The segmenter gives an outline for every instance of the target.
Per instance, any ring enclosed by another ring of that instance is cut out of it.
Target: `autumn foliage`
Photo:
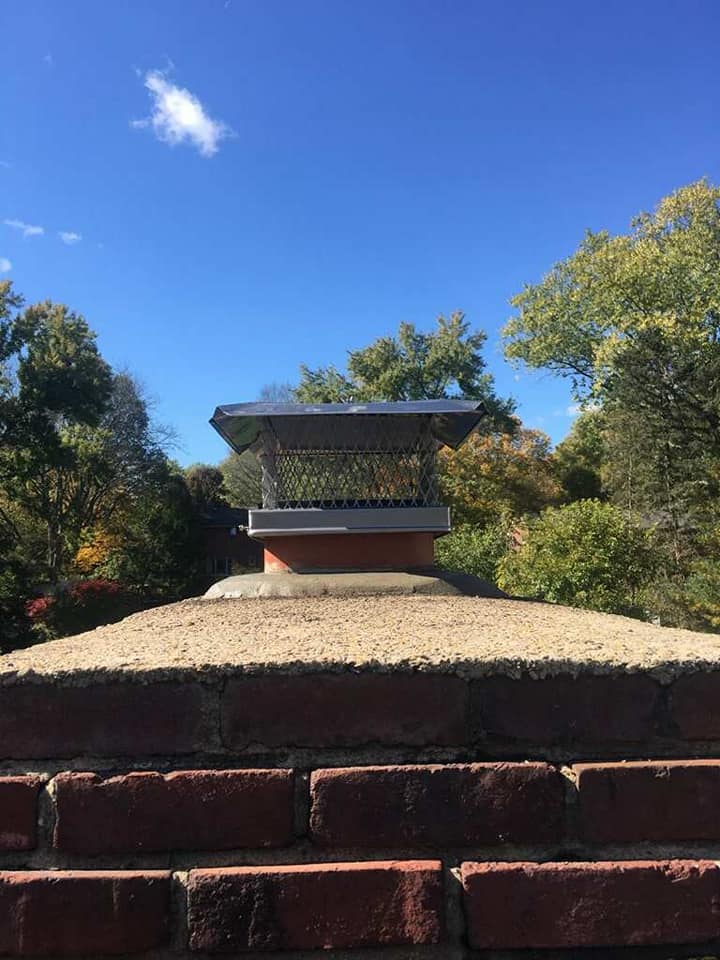
[[[452,505],[453,523],[472,523],[484,526],[506,515],[519,517],[527,513],[538,513],[547,506],[557,503],[561,498],[561,488],[556,476],[551,454],[551,441],[542,431],[523,428],[516,420],[516,430],[511,434],[471,435],[465,443],[457,449],[443,448],[440,453],[440,474],[444,498]]]

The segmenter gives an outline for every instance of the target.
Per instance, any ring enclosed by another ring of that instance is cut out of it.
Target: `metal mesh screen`
[[[389,417],[369,415],[347,417],[299,418],[286,429],[271,425],[261,434],[258,453],[262,468],[263,506],[267,509],[330,509],[437,506],[439,502],[436,465],[437,442],[431,434],[431,426],[428,417],[404,417],[401,422]]]

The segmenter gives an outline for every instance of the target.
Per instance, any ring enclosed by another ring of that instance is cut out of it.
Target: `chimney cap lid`
[[[264,423],[293,418],[313,419],[319,416],[352,416],[356,415],[397,417],[418,416],[430,419],[432,435],[440,442],[452,447],[459,446],[487,412],[483,403],[476,400],[450,399],[361,403],[328,403],[312,404],[256,402],[220,405],[216,408],[210,423],[232,448],[239,453],[249,448],[257,439]]]

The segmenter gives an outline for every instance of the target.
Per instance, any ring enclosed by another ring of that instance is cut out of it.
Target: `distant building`
[[[245,531],[248,523],[248,509],[218,506],[205,508],[200,514],[200,521],[205,561],[205,572],[210,576],[227,576],[233,573],[251,570],[261,570],[263,563],[263,548],[261,543],[250,538]]]

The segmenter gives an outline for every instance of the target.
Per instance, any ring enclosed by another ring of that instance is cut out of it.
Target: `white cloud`
[[[62,242],[68,245],[72,245],[78,242],[82,239],[81,235],[75,232],[69,231],[60,231],[58,235]]]
[[[5,257],[0,257],[0,273],[4,273],[8,272],[12,269],[12,265],[10,260]]]
[[[30,225],[18,219],[5,219],[3,222],[5,225],[22,232],[24,238],[43,235],[45,231],[42,226]]]
[[[194,144],[203,156],[210,157],[218,151],[220,141],[234,135],[233,131],[222,121],[213,120],[206,112],[200,100],[189,91],[170,83],[163,72],[156,70],[148,72],[145,76],[144,84],[150,93],[153,107],[150,117],[140,120],[131,121],[131,126],[138,128],[151,127],[159,140],[173,146],[186,142]]]

